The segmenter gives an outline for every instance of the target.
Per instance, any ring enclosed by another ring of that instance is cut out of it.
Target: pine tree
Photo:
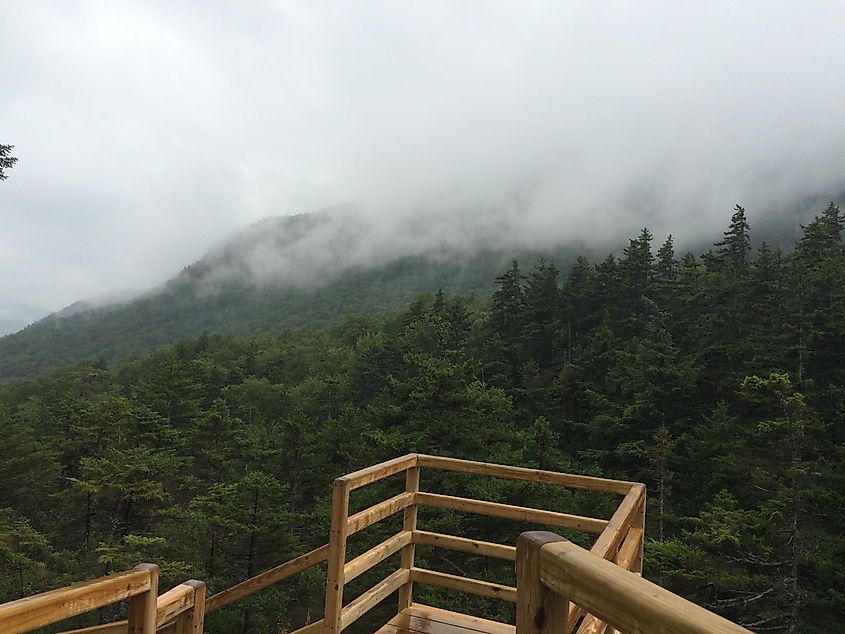
[[[8,178],[8,175],[4,171],[13,168],[18,159],[10,154],[14,147],[13,145],[6,145],[0,144],[0,180],[4,180]]]
[[[589,331],[597,323],[596,273],[587,259],[583,257],[578,257],[565,280],[560,291],[561,309],[561,324],[566,345],[567,359],[571,361],[577,357],[579,352],[586,343]]]
[[[490,334],[486,343],[486,348],[489,352],[488,357],[491,361],[492,377],[494,381],[505,380],[512,385],[516,380],[523,360],[522,335],[526,317],[525,277],[521,273],[518,262],[514,260],[507,272],[496,278],[497,289],[493,295],[489,321]]]
[[[750,229],[744,208],[737,203],[728,231],[724,232],[724,239],[713,246],[717,246],[716,260],[725,263],[728,267],[737,271],[743,270],[748,262],[748,253],[750,249]]]
[[[622,298],[623,313],[626,317],[623,324],[625,333],[630,335],[637,334],[642,334],[648,310],[646,302],[654,299],[655,266],[654,257],[651,250],[652,234],[648,229],[644,227],[637,239],[629,240],[629,246],[624,249],[624,258],[621,262]]]
[[[559,307],[558,271],[553,262],[541,257],[528,277],[525,294],[525,324],[521,334],[530,359],[535,360],[542,372],[555,371],[562,365],[562,356],[560,352],[558,307]]]

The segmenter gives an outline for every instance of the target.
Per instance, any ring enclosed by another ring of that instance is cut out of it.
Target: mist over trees
[[[403,310],[380,317],[356,317],[324,330],[240,338],[209,333],[115,365],[86,364],[31,380],[0,385],[0,560],[4,565],[0,597],[2,601],[153,559],[162,565],[164,586],[192,577],[208,580],[212,593],[326,541],[331,478],[409,450],[644,481],[649,489],[645,576],[757,631],[828,632],[845,622],[845,573],[843,569],[845,484],[845,257],[843,213],[833,203],[809,222],[789,255],[764,243],[752,253],[748,220],[739,205],[722,237],[705,254],[676,254],[671,235],[657,248],[648,228],[630,240],[620,256],[592,262],[582,256],[562,273],[549,258],[502,269],[489,305],[440,291],[421,295]],[[319,614],[325,580],[316,571],[209,618],[209,632],[275,631]],[[561,494],[560,500],[515,483],[468,492],[487,499],[599,515],[610,511],[589,496]],[[499,539],[515,537],[521,527],[435,512],[430,519],[446,532]],[[420,550],[422,564],[446,571],[458,564],[463,570],[507,583],[510,568]],[[421,587],[420,600],[451,608],[459,598]],[[509,607],[479,599],[479,613],[507,619]],[[441,475],[445,490],[467,494],[460,477]]]

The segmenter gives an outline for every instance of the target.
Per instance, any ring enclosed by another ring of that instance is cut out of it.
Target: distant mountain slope
[[[207,331],[243,335],[325,327],[352,314],[380,312],[407,303],[421,293],[442,288],[457,294],[490,289],[511,258],[534,259],[538,254],[529,252],[482,251],[468,256],[431,251],[416,255],[399,257],[369,265],[361,264],[371,255],[360,233],[362,229],[318,213],[259,222],[208,254],[157,290],[129,302],[91,309],[82,301],[0,340],[0,381],[29,377],[84,361],[111,361],[127,358]],[[560,264],[567,266],[572,258],[566,250],[559,250]]]
[[[408,224],[366,221],[352,209],[336,208],[320,212],[266,219],[244,229],[159,288],[133,300],[97,308],[80,301],[17,332],[0,338],[0,381],[25,378],[84,361],[113,362],[210,331],[242,336],[285,330],[322,328],[351,315],[391,310],[439,287],[452,293],[487,292],[493,285],[494,279],[505,271],[511,259],[518,258],[527,273],[538,256],[552,257],[564,275],[578,254],[600,259],[608,252],[599,241],[590,248],[581,243],[549,248],[550,236],[543,248],[505,247],[509,239],[498,228],[459,219],[420,219]],[[754,229],[755,242],[761,239],[787,247],[800,228],[797,213]],[[713,243],[708,240],[698,246],[688,241],[683,248],[706,249]]]

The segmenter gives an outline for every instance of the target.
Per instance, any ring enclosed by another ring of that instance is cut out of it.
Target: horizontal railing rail
[[[418,508],[422,506],[580,531],[598,536],[591,551],[603,559],[636,572],[641,571],[646,488],[640,484],[609,479],[418,454],[409,454],[339,477],[334,481],[330,536],[329,543],[206,598],[204,584],[200,598],[198,587],[192,595],[183,584],[157,598],[155,626],[161,632],[187,633],[186,619],[204,616],[279,583],[316,565],[328,563],[324,618],[297,630],[297,634],[308,634],[320,631],[338,633],[398,589],[400,611],[412,605],[413,583],[437,586],[461,592],[516,602],[518,589],[510,586],[446,573],[415,566],[415,547],[419,545],[456,551],[508,561],[517,560],[517,549],[513,546],[420,530],[417,525]],[[463,473],[625,496],[610,519],[604,519],[440,494],[420,490],[420,472],[425,469]],[[346,562],[346,545],[348,537],[400,512],[404,513],[400,532]],[[349,515],[349,498],[352,491],[400,474],[405,475],[405,491]],[[344,585],[400,552],[400,568],[347,604],[343,603]],[[569,615],[572,626],[581,621],[579,633],[604,631],[605,624],[578,607]],[[123,634],[129,632],[129,621],[122,621],[72,631],[64,634]]]
[[[399,583],[399,612],[412,604],[413,583],[427,584],[479,596],[517,602],[517,588],[505,585],[426,569],[414,565],[415,546],[422,545],[514,561],[517,550],[512,546],[419,530],[417,526],[418,507],[429,507],[591,533],[598,536],[592,551],[610,561],[621,561],[632,570],[641,571],[645,502],[645,486],[637,483],[418,454],[410,454],[344,476],[334,480],[325,610],[325,619],[321,626],[326,632],[338,633],[391,593]],[[422,469],[458,472],[624,496],[622,502],[609,520],[428,492],[420,491],[420,473]],[[400,511],[404,511],[403,526],[400,532],[347,563],[345,559],[347,539],[350,535]],[[351,491],[404,472],[406,481],[404,492],[350,516],[348,512]],[[347,605],[343,596],[345,584],[398,552],[402,553],[400,569]],[[571,616],[573,625],[583,617],[585,623],[603,624],[579,608]],[[314,626],[307,626],[300,634]]]
[[[626,634],[750,634],[748,630],[685,599],[553,533],[537,531],[524,533],[518,538],[516,564],[518,590],[516,634],[568,634],[573,629],[572,614],[577,612],[576,606],[596,616],[579,630],[604,631],[608,626]],[[635,556],[632,547],[626,556]]]
[[[128,626],[137,634],[154,634],[156,629],[157,599],[159,568],[152,564],[142,564],[132,570],[121,572],[10,602],[0,605],[0,632],[11,634],[27,632],[115,603],[129,600]]]
[[[206,585],[203,581],[189,580],[171,589],[158,597],[156,603],[155,632],[170,634],[199,634],[203,631],[206,608],[206,601],[205,597]],[[126,634],[131,631],[127,620],[115,622],[66,631],[61,634]]]

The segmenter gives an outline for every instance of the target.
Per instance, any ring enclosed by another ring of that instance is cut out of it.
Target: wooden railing
[[[203,634],[206,606],[206,585],[203,581],[189,580],[171,589],[157,598],[154,625],[150,631],[171,634]],[[129,620],[115,622],[62,632],[62,634],[128,634],[136,634]]]
[[[557,535],[546,532],[526,532],[518,538],[516,562],[518,592],[516,634],[563,634],[571,631],[572,616],[580,607],[603,620],[603,628],[611,627],[628,634],[751,634],[748,630],[674,594],[617,565],[605,560]]]
[[[419,530],[417,526],[417,507],[424,506],[581,531],[599,535],[591,551],[604,559],[623,562],[632,570],[641,571],[646,487],[637,483],[424,455],[411,454],[338,478],[334,483],[324,623],[311,624],[299,632],[320,628],[329,633],[339,633],[392,593],[399,589],[399,612],[412,604],[414,582],[512,602],[517,602],[517,588],[482,580],[444,573],[415,566],[415,545],[426,545],[513,561],[516,557],[516,547]],[[422,469],[446,470],[625,496],[616,511],[609,520],[420,491],[420,473]],[[399,511],[404,513],[402,531],[346,563],[346,543],[350,535]],[[350,492],[404,471],[406,491],[351,516],[348,512]],[[344,605],[344,584],[401,550],[401,561],[398,569],[362,595]],[[572,627],[584,616],[580,633],[603,630],[603,623],[577,609],[572,616]]]
[[[0,632],[11,634],[26,632],[112,604],[129,599],[128,627],[131,634],[154,634],[156,629],[157,594],[159,570],[157,565],[141,564],[133,570],[114,574],[93,581],[81,583],[0,605]]]
[[[339,633],[397,590],[399,612],[412,605],[414,584],[424,584],[517,603],[518,634],[528,633],[526,613],[537,623],[538,609],[547,616],[540,632],[571,632],[577,627],[577,634],[603,634],[611,626],[627,632],[702,632],[706,630],[638,629],[612,609],[613,591],[601,590],[602,576],[591,591],[604,597],[594,600],[565,585],[559,569],[572,569],[561,544],[568,544],[585,555],[586,568],[617,573],[659,589],[641,578],[646,500],[645,486],[637,483],[416,454],[410,454],[335,479],[329,543],[205,599],[204,584],[189,581],[155,599],[158,574],[157,568],[149,566],[98,580],[0,606],[0,632],[22,632],[127,598],[130,602],[130,620],[86,628],[65,634],[110,634],[166,632],[200,634],[205,614],[239,601],[311,567],[328,562],[324,618],[297,630],[296,634]],[[427,469],[465,473],[624,496],[610,519],[603,519],[421,491],[420,474]],[[525,533],[516,546],[421,530],[417,523],[419,506],[430,507],[586,532],[597,536],[589,552],[548,533]],[[427,569],[415,565],[415,546],[434,547],[516,562],[517,587]],[[401,511],[404,517],[399,532],[347,562],[348,537]],[[404,474],[404,491],[354,514],[349,514],[350,492],[398,474]],[[398,568],[355,599],[345,602],[345,585],[397,553],[401,553]],[[631,583],[621,584],[622,597]]]

